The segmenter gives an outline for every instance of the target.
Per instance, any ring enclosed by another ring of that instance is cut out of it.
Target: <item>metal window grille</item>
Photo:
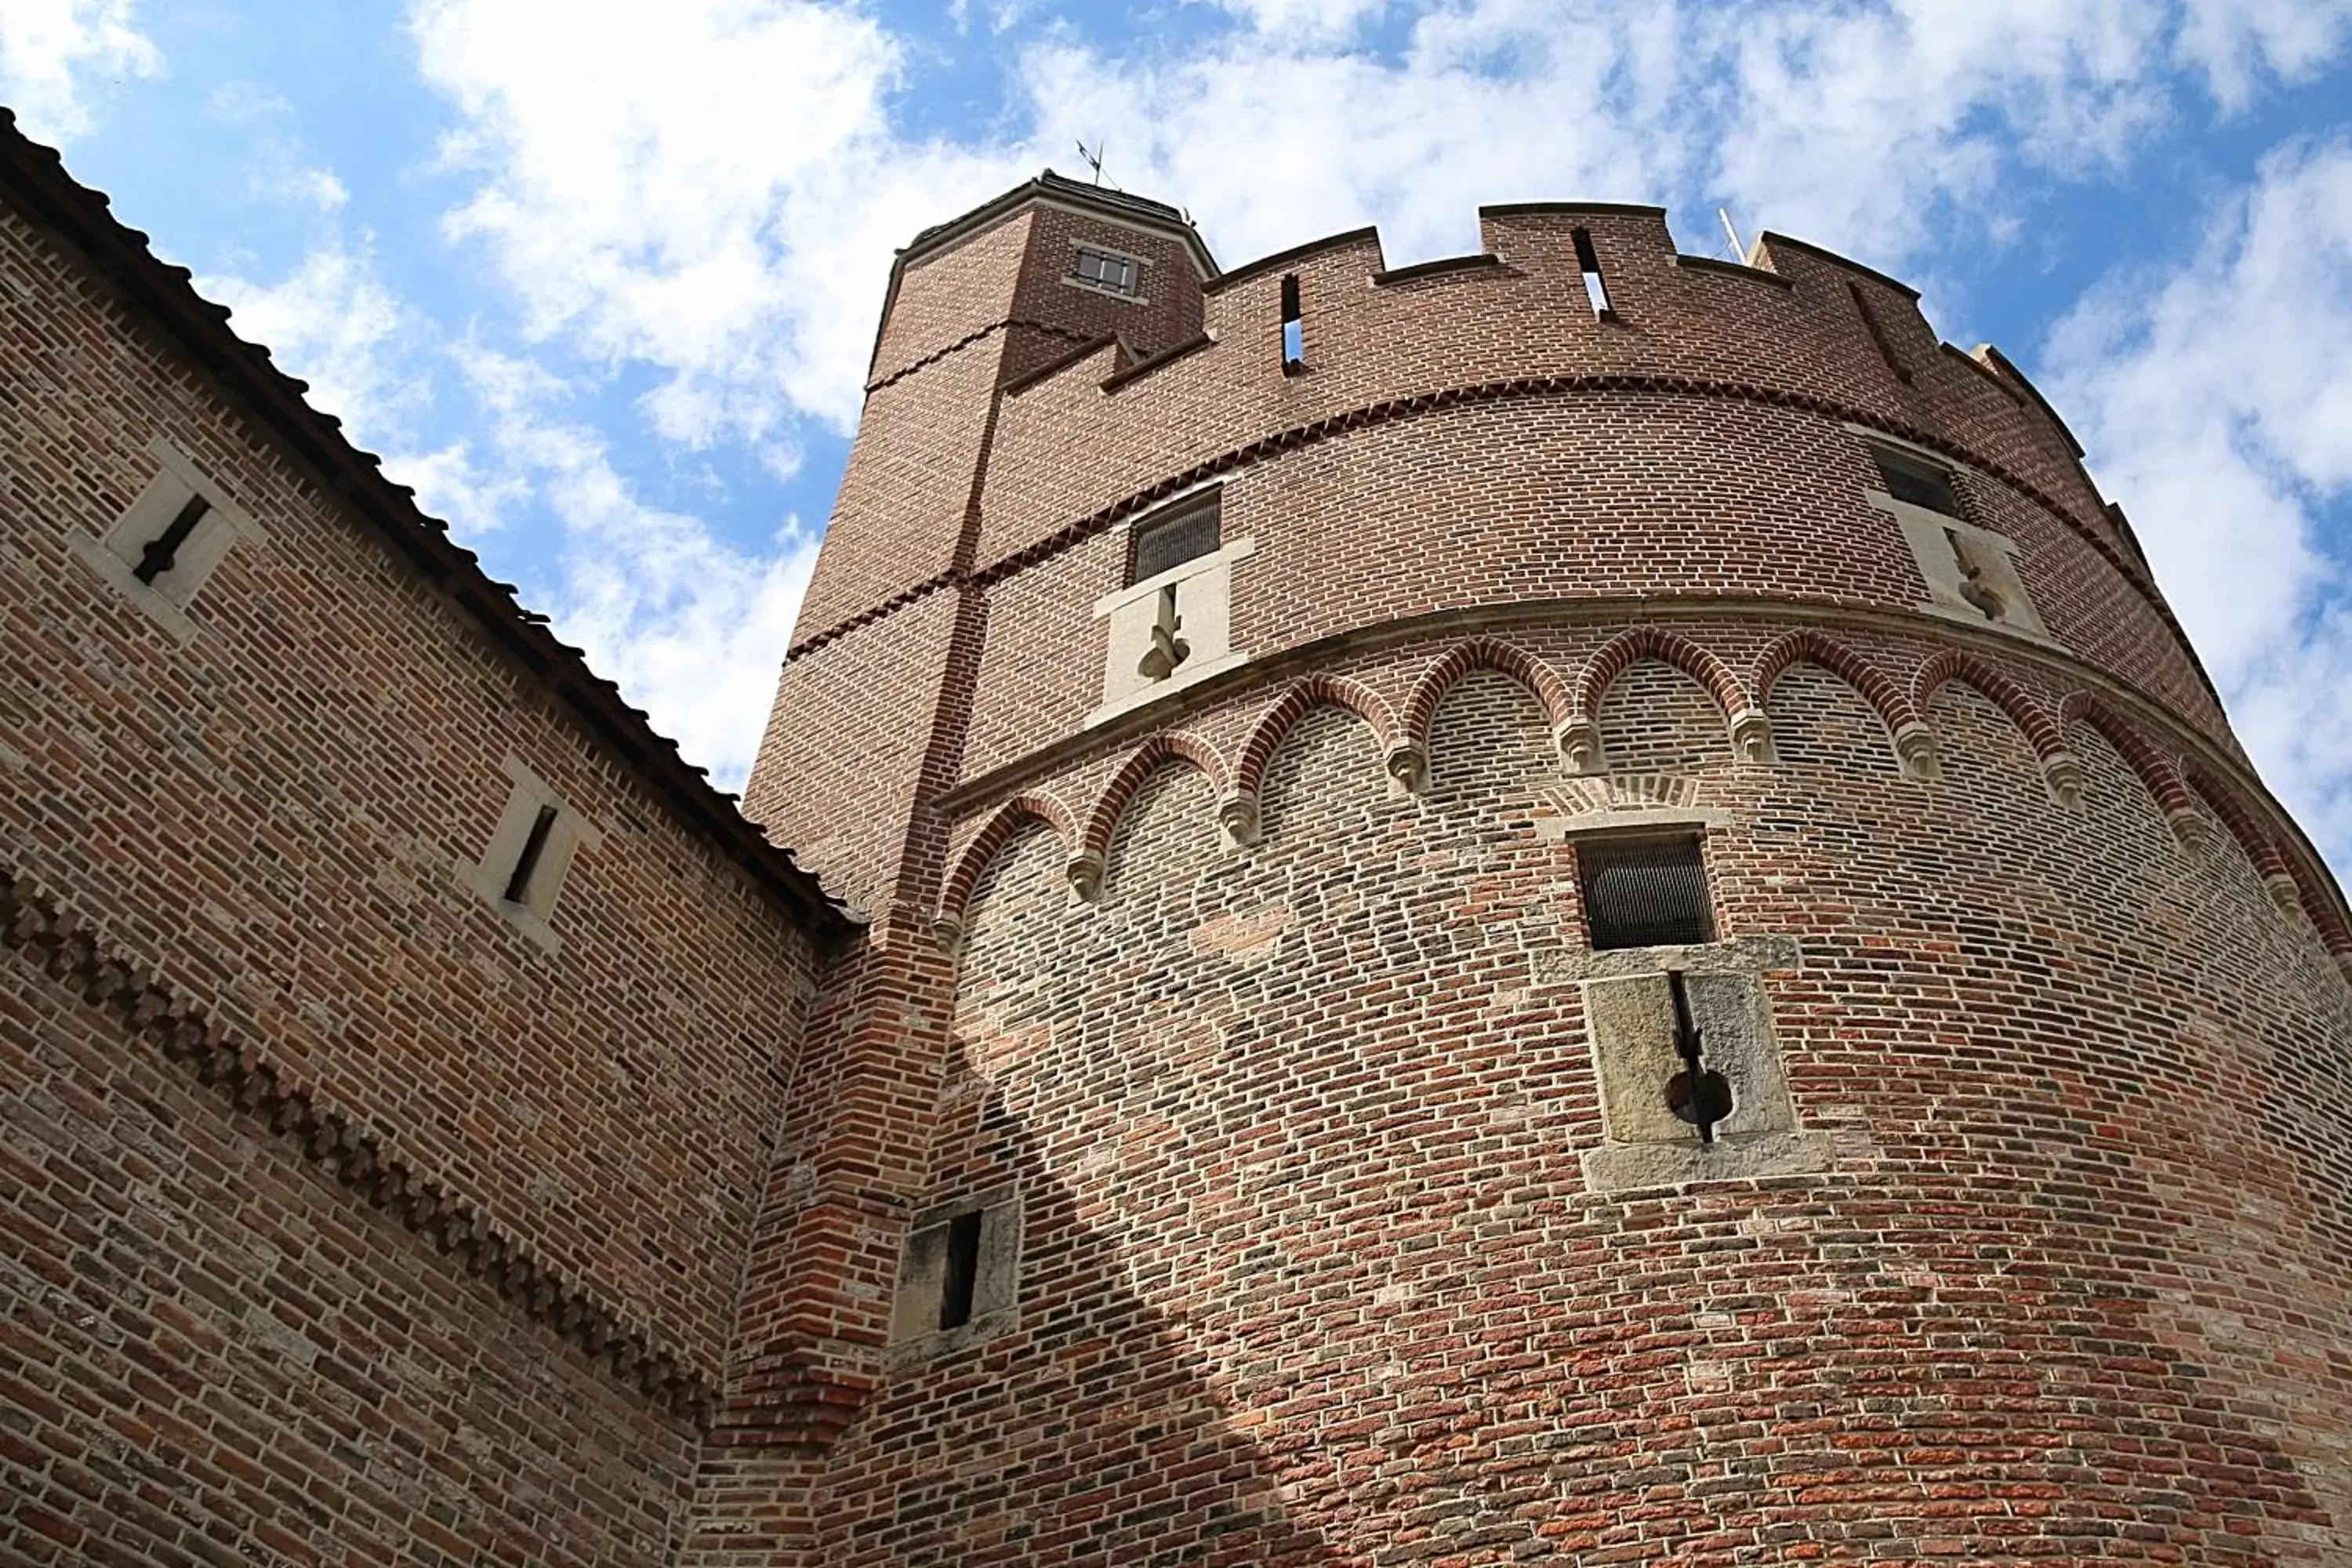
[[[1132,259],[1088,247],[1080,247],[1076,252],[1076,275],[1079,279],[1114,292],[1131,294],[1136,292],[1138,264]]]
[[[1932,464],[1878,448],[1872,453],[1888,494],[1894,499],[1956,518],[1963,515],[1948,472]]]
[[[1181,563],[1214,552],[1221,544],[1221,510],[1215,502],[1149,525],[1136,534],[1130,583],[1139,583]]]
[[[1578,851],[1579,872],[1591,947],[1596,951],[1703,942],[1713,940],[1712,906],[1700,843],[1696,837],[1580,844]]]

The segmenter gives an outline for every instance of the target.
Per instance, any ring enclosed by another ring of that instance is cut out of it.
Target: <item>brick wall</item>
[[[705,1456],[690,1562],[835,1563],[1757,1562],[1832,1557],[2326,1562],[2352,1550],[2352,1256],[2342,1203],[2352,1110],[2352,935],[2333,879],[2246,766],[2200,668],[2055,418],[2004,362],[1941,346],[1900,283],[1772,236],[1751,270],[1678,259],[1654,210],[1504,208],[1483,215],[1492,263],[1387,276],[1374,236],[1343,236],[1216,280],[1202,298],[1209,344],[1134,374],[1105,347],[1001,393],[962,569],[839,632],[804,623],[754,784],[856,830],[837,869],[894,900],[885,941],[909,967],[883,1106],[929,1157],[865,1215],[877,1225],[1017,1184],[1025,1217],[1017,1325],[936,1359],[886,1359],[831,1446]],[[1605,1134],[1580,978],[1592,973],[1567,817],[1630,799],[1704,816],[1721,963],[1781,953],[1759,973],[1801,1129],[1825,1155],[1803,1173],[1609,1189],[1586,1169]],[[1126,521],[1205,480],[1222,482],[1225,538],[1256,542],[1232,572],[1235,668],[1123,716],[1097,718],[1104,629],[1092,606],[1123,579]],[[1851,421],[1956,458],[1969,519],[2011,540],[2046,638],[1938,616]],[[840,724],[926,723],[921,777],[814,761],[821,791],[793,778]],[[915,454],[917,400],[870,410],[859,452]],[[1276,331],[1282,278],[1302,282],[1307,370],[1285,376]],[[1570,257],[1578,224],[1599,247],[1617,319],[1595,321]],[[898,521],[862,505],[839,513],[827,551],[878,552]],[[916,973],[921,911],[934,899],[952,974]],[[908,1102],[940,1018],[952,1018],[929,1110]],[[919,668],[941,679],[928,721],[898,696]],[[943,661],[934,651],[950,595],[967,617]],[[1606,777],[1571,772],[1569,745],[1592,746]]]
[[[0,955],[0,1209],[5,1210],[5,1328],[0,1343],[0,1555],[14,1563],[642,1564],[664,1560],[694,1451],[694,1428],[590,1363],[576,1345],[527,1317],[446,1253],[331,1178],[258,1116],[234,1113],[221,1097],[13,952]]]
[[[689,1472],[693,1406],[717,1391],[741,1269],[819,962],[808,929],[649,777],[638,738],[593,731],[488,629],[386,542],[144,313],[97,280],[42,223],[12,207],[0,228],[0,868],[11,939],[34,942],[33,961],[0,954],[17,1084],[68,1125],[11,1173],[19,1275],[71,1293],[107,1225],[131,1224],[155,1261],[139,1289],[211,1361],[155,1384],[120,1365],[128,1315],[100,1351],[37,1290],[12,1322],[20,1368],[94,1365],[111,1380],[103,1398],[26,1405],[40,1435],[15,1459],[27,1489],[76,1490],[82,1447],[163,1472],[288,1441],[302,1479],[250,1478],[253,1497],[192,1480],[174,1506],[191,1521],[217,1507],[242,1552],[300,1554],[400,1540],[427,1517],[504,1561],[645,1561],[657,1552]],[[155,437],[184,451],[267,535],[237,542],[189,605],[184,643],[74,553],[73,535],[101,536],[156,471]],[[543,941],[468,884],[511,791],[510,753],[602,834],[573,860]],[[170,1015],[95,1034],[56,1016],[45,963],[105,985]],[[143,1087],[173,1074],[217,1082],[291,1137],[296,1152],[249,1149],[259,1123]],[[341,1198],[298,1168],[305,1149],[355,1185]],[[355,1496],[380,1485],[401,1497],[314,1510],[297,1492]],[[275,1313],[286,1327],[244,1343],[223,1324]],[[272,1359],[286,1335],[334,1352]],[[87,1515],[121,1507],[119,1489],[76,1504]],[[512,1469],[499,1484],[455,1473],[476,1464]],[[341,1424],[299,1414],[380,1405]],[[141,1058],[169,1035],[178,1065]]]
[[[1727,819],[1707,847],[1726,939],[1793,938],[1801,965],[1765,977],[1801,1121],[1833,1138],[1833,1168],[1816,1175],[1598,1194],[1577,1162],[1601,1134],[1575,964],[1584,946],[1571,847],[1541,829],[1580,786],[1561,775],[1547,711],[1518,680],[1473,669],[1438,704],[1422,794],[1395,791],[1369,728],[1328,704],[1296,722],[1264,769],[1263,841],[1239,850],[1217,831],[1218,787],[1179,761],[1152,773],[1118,813],[1098,902],[1076,902],[1060,871],[1073,847],[1034,822],[990,857],[967,906],[940,1139],[921,1207],[1015,1179],[1025,1194],[1024,1276],[1018,1331],[893,1376],[833,1452],[814,1513],[825,1563],[1118,1562],[1500,1563],[1610,1551],[1628,1561],[1779,1561],[1816,1554],[2326,1563],[2352,1549],[2351,1321],[2352,991],[2305,914],[2282,907],[2220,821],[2185,848],[2137,769],[2087,724],[2063,731],[2087,780],[2077,806],[2053,802],[2034,742],[1988,696],[1952,681],[1925,701],[1945,775],[1906,778],[1881,716],[1846,679],[1801,661],[1772,686],[1777,764],[1735,764],[1717,703],[1686,672],[1644,658],[1615,679],[1596,709],[1617,772],[1673,772]],[[1399,705],[1445,646],[1422,644],[1335,665]],[[1273,692],[1185,721],[1229,764]],[[1117,759],[1078,762],[1024,786],[1087,812]],[[1906,685],[1936,641],[1853,636],[1848,647]],[[1521,637],[1546,665],[1572,671],[1614,626]],[[1741,668],[1780,628],[1763,621],[1706,631],[1706,647]],[[2055,711],[2030,668],[1998,665]]]

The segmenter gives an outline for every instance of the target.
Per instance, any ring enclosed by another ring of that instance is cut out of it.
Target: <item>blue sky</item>
[[[2131,513],[2260,766],[2342,872],[2352,861],[2352,0],[1803,0],[1707,6],[1661,0],[1143,0],[1142,5],[812,0],[420,0],[360,6],[280,0],[0,0],[0,98],[235,315],[436,511],[727,784],[743,776],[844,458],[891,250],[919,229],[1099,140],[1118,184],[1187,206],[1225,264],[1365,222],[1380,223],[1391,264],[1472,249],[1480,203],[1570,197],[1664,202],[1686,250],[1722,252],[1716,213],[1801,236],[1912,279],[1947,339],[1998,343],[2039,380],[2090,447],[2095,474]]]

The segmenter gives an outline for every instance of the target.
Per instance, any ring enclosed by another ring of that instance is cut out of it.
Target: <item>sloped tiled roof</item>
[[[352,446],[337,419],[308,405],[305,383],[277,369],[267,348],[243,341],[228,325],[229,310],[194,291],[189,270],[156,258],[145,234],[116,220],[107,196],[73,180],[57,152],[23,135],[11,110],[0,106],[0,189],[21,213],[61,237],[88,267],[214,377],[251,420],[269,431],[402,560],[442,591],[648,790],[740,868],[820,941],[834,941],[855,930],[854,919],[823,890],[815,878],[740,813],[731,795],[721,793],[608,681],[587,667],[582,650],[558,641],[541,616],[516,603],[513,585],[489,579],[474,553],[449,539],[447,524],[419,510],[412,489],[385,478],[379,457]]]

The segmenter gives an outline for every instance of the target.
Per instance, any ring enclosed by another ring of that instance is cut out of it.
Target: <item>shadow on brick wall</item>
[[[964,1103],[953,1110],[971,1172],[1017,1184],[1023,1217],[1018,1322],[990,1338],[899,1367],[834,1450],[817,1504],[818,1562],[832,1564],[1038,1564],[1121,1563],[1297,1568],[1342,1562],[1318,1533],[1286,1508],[1274,1458],[1252,1438],[1250,1414],[1231,1407],[1222,1374],[1184,1320],[1139,1295],[1122,1249],[1089,1219],[1078,1194],[1059,1179],[1033,1130],[977,1077],[964,1077]]]

